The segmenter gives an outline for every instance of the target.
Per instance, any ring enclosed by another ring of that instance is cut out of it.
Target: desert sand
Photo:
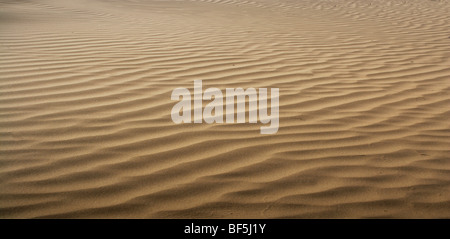
[[[450,0],[183,0],[176,1],[132,0],[0,0],[0,218],[450,218]],[[170,117],[172,106],[171,93],[177,86],[192,89],[194,80],[202,80],[205,87],[280,88],[280,124],[277,134],[263,135],[259,133],[260,124],[175,124]]]

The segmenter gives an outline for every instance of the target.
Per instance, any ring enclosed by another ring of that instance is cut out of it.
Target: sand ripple
[[[450,218],[450,1],[406,0],[250,0],[146,1],[142,0],[10,1],[1,0],[0,8],[0,218],[242,218],[413,218]],[[275,87],[280,89],[280,129],[276,135],[259,135],[259,125],[239,124],[174,124],[170,118],[172,90],[177,87],[193,88],[193,80],[203,80],[204,87],[233,87]]]

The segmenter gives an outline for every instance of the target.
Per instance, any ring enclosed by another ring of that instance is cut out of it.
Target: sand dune
[[[450,1],[410,0],[181,0],[177,1],[135,0],[46,0],[0,1],[0,218],[450,218]],[[194,80],[202,80],[205,87],[280,88],[280,126],[277,134],[263,136],[259,132],[260,124],[173,124],[170,115],[174,102],[170,99],[172,90],[178,87],[192,89]]]

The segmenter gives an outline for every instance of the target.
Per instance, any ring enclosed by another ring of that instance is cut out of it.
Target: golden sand
[[[189,1],[101,0],[0,0],[0,218],[381,218],[450,218],[450,1],[410,0],[193,0]],[[205,87],[228,88],[280,88],[280,124],[278,134],[260,135],[260,124],[173,124],[170,115],[172,107],[171,92],[178,87],[192,88],[194,80],[202,80]]]

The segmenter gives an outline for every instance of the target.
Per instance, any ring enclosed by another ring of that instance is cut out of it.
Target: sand
[[[0,0],[0,218],[450,218],[450,1],[404,0],[198,0],[185,1],[124,0]],[[260,135],[261,124],[174,124],[169,113],[176,102],[171,100],[171,93],[177,86],[192,89],[194,80],[202,80],[205,88],[280,88],[280,124],[278,134]]]

